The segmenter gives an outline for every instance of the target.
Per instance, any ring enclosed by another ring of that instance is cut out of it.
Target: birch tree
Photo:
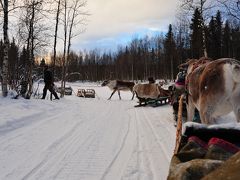
[[[86,6],[87,1],[83,0],[73,0],[71,4],[67,5],[67,0],[64,0],[64,16],[63,20],[64,32],[64,44],[63,61],[62,66],[63,64],[62,70],[62,74],[61,89],[62,89],[61,93],[61,97],[65,96],[64,95],[64,91],[66,82],[66,76],[68,68],[68,62],[71,46],[72,39],[83,32],[84,32],[84,28],[78,27],[80,26],[84,26],[85,18],[85,17],[89,14],[82,9]],[[75,30],[77,29],[78,31]]]
[[[76,33],[72,32],[75,30],[72,28],[80,25],[84,25],[84,21],[85,19],[81,16],[85,16],[88,14],[82,11],[81,12],[81,8],[85,7],[86,3],[86,1],[79,0],[75,0],[72,5],[70,9],[70,20],[69,27],[68,42],[67,53],[67,57],[66,59],[67,63],[66,72],[68,72],[69,58],[70,53],[71,45],[72,38],[76,37],[78,35],[83,32],[84,32],[84,29],[80,28]],[[82,17],[79,17],[80,16]],[[65,85],[64,86],[65,88]]]
[[[44,5],[46,7],[48,1],[40,0],[25,0],[24,2],[24,6],[21,10],[21,15],[19,21],[19,34],[24,44],[26,44],[27,58],[27,62],[25,67],[24,68],[25,72],[24,77],[24,82],[25,80],[28,84],[28,88],[27,93],[25,97],[28,99],[31,97],[33,85],[32,75],[33,67],[35,62],[34,59],[35,59],[34,54],[36,50],[40,48],[45,47],[48,45],[48,32],[46,32],[50,29],[46,26],[46,20],[45,16],[46,12],[44,9]]]
[[[57,42],[58,30],[59,18],[60,10],[61,0],[58,0],[57,3],[57,8],[56,17],[55,22],[56,20],[55,29],[54,38],[54,42],[53,57],[53,73],[52,71],[53,75],[53,79],[55,77],[55,73],[56,57],[56,50]],[[50,99],[52,100],[52,93],[51,91]]]
[[[9,1],[7,0],[2,1],[2,0],[0,2],[1,3],[1,7],[3,11],[3,27],[4,45],[4,54],[3,59],[2,76],[2,93],[3,97],[6,97],[8,93],[8,87],[7,89],[8,79],[8,54],[9,44],[8,27],[8,21],[9,5]]]
[[[53,57],[53,67],[55,68],[56,60],[56,47],[57,43],[58,31],[59,18],[60,10],[61,0],[58,0],[57,7],[56,20],[55,18],[56,22],[55,27],[54,42]],[[53,74],[54,76],[54,71],[55,69],[53,69]]]
[[[67,35],[67,28],[68,24],[67,19],[67,0],[64,0],[64,17],[63,21],[64,31],[64,46],[62,61],[62,74],[61,89],[61,96],[59,97],[64,97],[65,85],[66,68],[66,51]]]

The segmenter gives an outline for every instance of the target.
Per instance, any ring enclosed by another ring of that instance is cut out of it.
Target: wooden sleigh
[[[138,103],[139,104],[134,107],[147,106],[149,106],[147,105],[154,107],[160,106],[166,104],[170,102],[170,95],[171,95],[169,91],[164,89],[160,87],[156,84],[139,84],[133,87],[137,98],[139,99]]]
[[[94,89],[78,89],[77,95],[78,97],[91,98],[95,98],[95,96],[96,94]]]
[[[184,95],[181,95],[179,102],[178,118],[177,120],[176,139],[174,153],[171,160],[169,169],[168,180],[181,179],[215,179],[216,175],[221,179],[240,179],[240,175],[239,171],[240,167],[240,124],[230,124],[206,125],[198,123],[188,122],[184,124],[182,120],[183,107]]]

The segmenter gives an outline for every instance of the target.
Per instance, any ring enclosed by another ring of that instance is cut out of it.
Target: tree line
[[[75,0],[70,2],[66,0],[26,0],[22,1],[8,0],[0,0],[2,9],[3,21],[3,40],[0,41],[0,66],[3,97],[7,95],[7,91],[6,87],[14,89],[23,81],[27,82],[28,88],[25,97],[30,99],[32,92],[32,82],[42,76],[42,66],[46,63],[43,58],[40,64],[35,60],[36,54],[50,44],[49,39],[53,39],[53,54],[51,60],[51,66],[56,80],[61,80],[62,96],[64,95],[65,82],[78,80],[97,81],[108,79],[139,80],[146,80],[149,76],[159,79],[174,79],[178,71],[177,65],[189,58],[199,58],[203,56],[207,56],[215,59],[223,57],[230,57],[240,59],[240,18],[239,0],[214,1],[219,4],[212,5],[209,0],[181,0],[181,5],[179,9],[178,19],[173,24],[169,24],[167,33],[160,33],[154,36],[147,36],[139,38],[134,38],[125,46],[121,46],[115,51],[102,52],[98,49],[86,51],[87,50],[71,51],[72,39],[84,31],[84,22],[88,13],[83,10],[86,4],[86,0]],[[15,27],[16,33],[10,37],[15,37],[9,40],[8,34],[9,14],[17,14]],[[56,43],[63,43],[63,52],[57,54]],[[49,27],[45,20],[50,21],[54,26]]]
[[[203,39],[201,25],[201,17],[198,9],[195,9],[188,31],[184,31],[183,27],[179,27],[170,24],[166,34],[160,34],[152,37],[146,36],[142,38],[134,38],[127,46],[119,46],[117,52],[102,52],[96,49],[88,52],[85,51],[76,53],[77,52],[71,52],[69,57],[68,78],[71,81],[80,80],[99,81],[105,79],[143,80],[146,80],[148,77],[152,77],[160,79],[173,79],[178,72],[177,66],[189,58],[199,58],[204,56]],[[206,46],[208,57],[215,59],[226,57],[230,57],[240,60],[240,25],[234,21],[226,20],[223,23],[221,12],[217,11],[215,15],[211,17],[209,22],[203,29],[206,35]]]

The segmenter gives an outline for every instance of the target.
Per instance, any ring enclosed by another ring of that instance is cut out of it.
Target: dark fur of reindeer
[[[111,95],[108,99],[109,101],[113,95],[116,91],[118,91],[119,99],[121,99],[120,92],[121,91],[131,91],[133,95],[132,97],[132,101],[134,97],[133,86],[136,84],[133,82],[126,81],[116,80],[105,80],[102,84],[101,86],[107,86],[113,91]]]

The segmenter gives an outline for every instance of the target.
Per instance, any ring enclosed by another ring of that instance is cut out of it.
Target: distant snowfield
[[[0,180],[10,180],[29,179],[34,180],[38,179],[43,180],[114,180],[165,180],[167,176],[171,156],[172,156],[175,143],[175,128],[173,123],[171,106],[167,105],[154,108],[152,107],[134,107],[137,103],[137,99],[131,100],[131,92],[121,92],[122,100],[119,100],[117,93],[113,95],[112,100],[107,100],[111,93],[107,87],[101,87],[96,84],[73,83],[71,85],[76,93],[78,88],[94,88],[98,96],[94,99],[80,98],[75,95],[67,96],[60,100],[51,101],[48,99],[44,100],[31,98],[31,100],[20,99],[16,100],[7,98],[0,98]],[[42,84],[40,84],[39,91],[42,92]]]

